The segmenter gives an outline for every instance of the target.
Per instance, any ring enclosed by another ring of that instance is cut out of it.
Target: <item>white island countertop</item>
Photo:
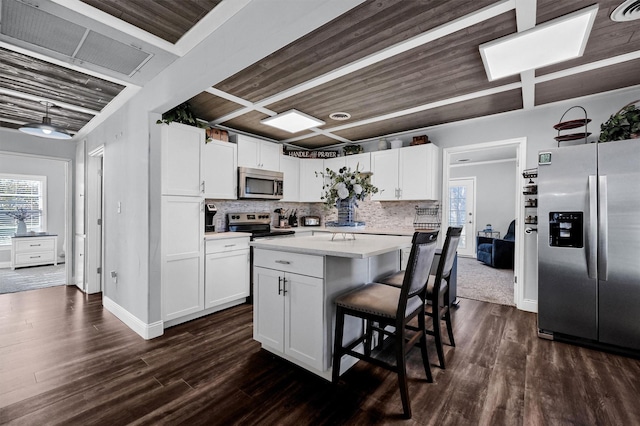
[[[253,241],[249,244],[254,248],[322,256],[330,256],[362,259],[402,249],[411,245],[411,236],[387,236],[360,234],[355,235],[355,240],[351,234],[346,234],[344,239],[342,233],[332,234],[324,233],[318,235],[301,237],[285,238],[278,238]]]

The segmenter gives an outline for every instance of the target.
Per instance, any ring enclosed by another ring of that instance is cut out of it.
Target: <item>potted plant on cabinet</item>
[[[610,116],[609,120],[601,125],[601,131],[599,139],[599,142],[605,142],[619,140],[631,139],[640,137],[640,110],[634,105],[640,101],[639,99],[624,106],[616,113]]]

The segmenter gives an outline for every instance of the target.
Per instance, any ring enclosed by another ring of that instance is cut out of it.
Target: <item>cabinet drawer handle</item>
[[[292,263],[290,261],[282,260],[276,260],[275,263],[283,264],[288,265]]]
[[[30,256],[30,259],[37,259],[41,257],[42,256]]]
[[[278,277],[278,295],[282,294],[282,277]]]
[[[41,244],[30,244],[30,247],[37,247],[41,246]]]
[[[226,248],[229,247],[232,247],[236,245],[237,244],[228,244],[223,246]]]
[[[283,277],[283,295],[286,295],[287,292],[286,287],[286,283],[287,281],[285,277]]]

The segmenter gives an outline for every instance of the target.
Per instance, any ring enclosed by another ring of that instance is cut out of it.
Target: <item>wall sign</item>
[[[316,151],[294,150],[285,150],[284,153],[286,155],[299,158],[316,158],[321,159],[330,158],[334,158],[338,157],[338,151],[329,150],[325,151]]]

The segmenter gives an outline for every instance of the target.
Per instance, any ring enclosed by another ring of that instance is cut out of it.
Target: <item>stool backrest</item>
[[[407,265],[401,290],[398,312],[404,312],[406,308],[407,300],[418,295],[424,301],[426,294],[426,288],[429,277],[430,268],[435,256],[436,246],[438,231],[431,232],[415,232],[412,239],[412,246]]]
[[[454,261],[462,230],[462,227],[449,227],[447,232],[436,274],[433,292],[432,293],[435,299],[437,298],[443,281],[444,279],[448,283]]]

